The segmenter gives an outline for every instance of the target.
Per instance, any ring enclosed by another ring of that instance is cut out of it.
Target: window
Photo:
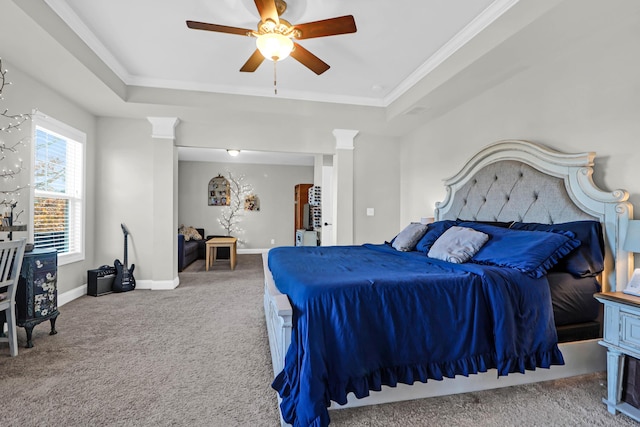
[[[54,248],[58,250],[59,264],[66,264],[84,259],[84,213],[85,209],[84,194],[84,147],[86,139],[85,134],[43,114],[38,113],[34,116],[33,153],[33,241],[36,248]]]

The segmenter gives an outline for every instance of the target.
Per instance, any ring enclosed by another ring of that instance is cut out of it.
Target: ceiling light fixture
[[[273,33],[268,33],[257,36],[256,45],[258,49],[264,57],[275,62],[287,58],[290,54],[294,47],[293,41],[288,37],[275,32]]]
[[[300,37],[300,31],[294,28],[288,21],[280,18],[278,24],[269,18],[258,25],[258,31],[252,31],[250,34],[256,37],[256,45],[258,50],[262,56],[274,62],[274,92],[277,96],[277,86],[276,63],[287,58],[291,53],[295,47],[292,37]]]
[[[240,150],[234,149],[227,149],[227,152],[230,156],[235,157],[239,155],[240,154]]]

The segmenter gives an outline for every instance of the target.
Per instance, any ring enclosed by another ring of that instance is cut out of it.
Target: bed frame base
[[[441,381],[432,380],[426,383],[415,383],[411,385],[400,384],[396,387],[383,386],[380,392],[373,391],[368,397],[357,399],[353,394],[349,394],[347,404],[341,406],[333,402],[329,409],[333,410],[410,400],[454,394],[473,392],[517,385],[534,383],[592,373],[606,371],[606,349],[598,344],[598,339],[558,344],[565,360],[565,365],[532,371],[528,371],[524,374],[515,373],[502,377],[497,377],[497,372],[493,369],[486,372],[467,376],[458,376],[454,379],[445,378]],[[265,277],[264,307],[275,377],[284,367],[284,356],[290,343],[292,319],[292,310],[287,297],[277,290],[268,266],[268,254],[266,251],[263,255],[263,265]],[[282,422],[283,426],[288,425]]]
[[[584,341],[561,344],[559,346],[565,359],[565,366],[554,366],[549,369],[538,369],[534,371],[528,371],[524,374],[516,373],[499,378],[495,369],[466,377],[457,375],[455,379],[446,378],[441,381],[432,380],[426,383],[415,383],[411,385],[399,384],[395,388],[384,386],[380,392],[371,392],[370,396],[358,400],[352,393],[348,397],[348,403],[344,405],[332,404],[329,410],[373,405],[432,397],[486,390],[558,379],[591,373],[606,371],[606,349],[599,345],[597,340]]]

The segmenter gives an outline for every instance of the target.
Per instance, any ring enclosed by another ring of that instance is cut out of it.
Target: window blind
[[[71,254],[79,254],[83,257],[83,215],[84,203],[83,199],[84,161],[83,144],[53,130],[57,126],[49,126],[45,124],[35,126],[34,174],[33,178],[34,194],[33,217],[34,215],[33,228],[34,245],[39,248],[55,248],[60,255]]]

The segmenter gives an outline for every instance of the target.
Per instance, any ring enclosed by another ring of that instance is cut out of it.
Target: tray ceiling
[[[109,67],[126,85],[284,98],[375,106],[387,106],[447,57],[473,37],[518,0],[406,0],[384,1],[356,0],[290,0],[282,17],[293,23],[303,23],[345,15],[354,15],[357,27],[357,33],[298,41],[301,45],[329,64],[331,68],[319,77],[290,57],[276,65],[278,95],[274,95],[273,87],[274,73],[273,63],[266,61],[253,73],[242,73],[238,71],[255,49],[255,40],[248,37],[188,29],[184,21],[192,20],[251,29],[256,28],[259,17],[253,0],[184,0],[180,1],[128,0],[93,1],[79,0],[46,0],[47,4],[60,16]]]

